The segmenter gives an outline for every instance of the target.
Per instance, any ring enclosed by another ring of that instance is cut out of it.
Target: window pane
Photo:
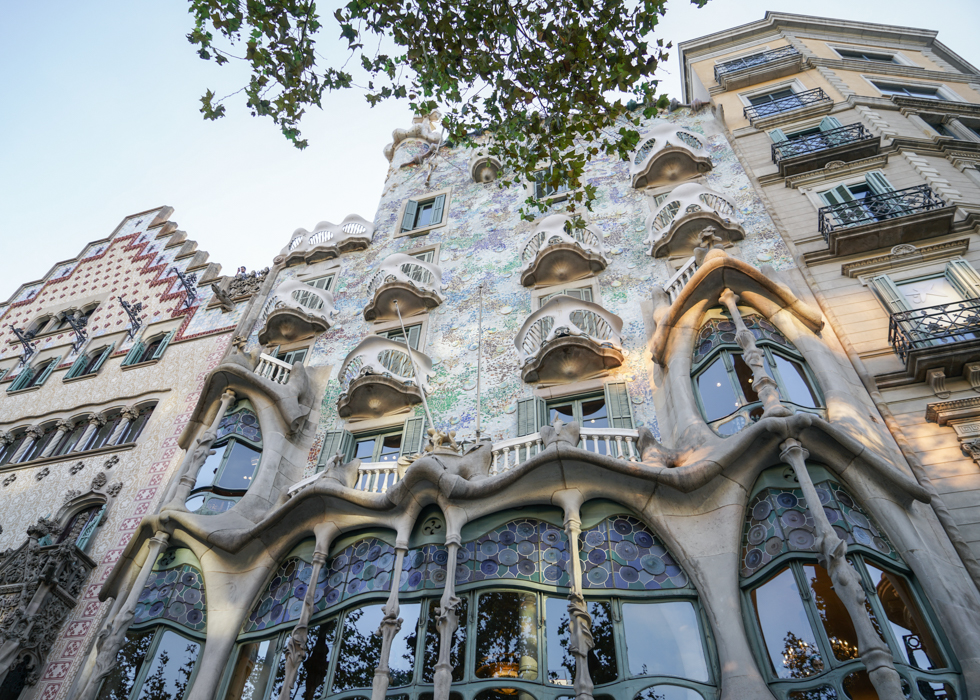
[[[609,427],[606,406],[604,397],[596,399],[582,402],[582,427],[601,428]]]
[[[748,403],[753,403],[760,400],[753,386],[754,379],[752,370],[745,361],[741,353],[733,353],[732,357],[735,376],[747,404]]]
[[[555,685],[572,686],[574,682],[575,666],[576,661],[569,648],[570,631],[567,599],[549,597],[546,602],[547,651],[548,665],[548,680]],[[617,667],[612,618],[611,603],[604,601],[589,601],[588,606],[589,613],[592,618],[592,633],[595,647],[589,652],[588,661],[590,675],[594,684],[599,685],[617,681]]]
[[[361,459],[364,461],[370,462],[374,460],[375,449],[378,439],[375,435],[370,437],[357,440],[355,448],[355,458]]]
[[[333,682],[333,691],[338,692],[354,688],[371,688],[375,670],[380,660],[381,636],[375,634],[379,629],[383,617],[382,604],[367,606],[349,611],[345,619],[341,644]]]
[[[740,403],[731,385],[727,371],[721,358],[717,358],[697,379],[698,387],[704,409],[706,421],[711,422],[724,417],[739,409]]]
[[[135,680],[141,669],[153,637],[153,630],[147,631],[132,631],[127,634],[126,640],[117,655],[115,661],[99,692],[100,700],[128,700]]]
[[[568,423],[575,420],[574,413],[574,404],[571,403],[567,404],[548,407],[549,411],[549,424],[554,422],[556,417],[560,417],[562,421]]]
[[[567,611],[568,603],[567,599],[563,598],[547,597],[546,602],[546,643],[548,667],[547,672],[548,681],[552,684],[570,686],[574,684],[575,666],[575,660],[569,648],[569,616]]]
[[[415,229],[429,225],[432,221],[432,214],[434,203],[432,200],[424,203],[420,203],[417,210]]]
[[[215,448],[215,454],[208,456],[198,472],[197,479],[194,488],[195,489],[211,486],[213,484],[217,471],[220,466],[224,453],[227,448],[227,444]]]
[[[143,683],[137,700],[179,700],[184,697],[201,648],[200,644],[171,631],[162,631],[162,638],[153,658],[152,664]]]
[[[272,640],[244,644],[240,646],[232,677],[225,700],[263,700],[273,666],[270,662],[270,651],[275,652],[275,646]]]
[[[396,687],[408,685],[412,682],[415,663],[415,655],[417,647],[417,635],[420,612],[420,603],[415,603],[400,605],[399,616],[403,621],[401,628],[392,641],[389,663],[390,687]]]
[[[135,442],[142,432],[152,413],[152,411],[146,411],[140,413],[136,420],[131,423],[124,437],[121,441],[121,443],[126,443]]]
[[[814,408],[820,405],[816,394],[803,368],[798,362],[784,358],[774,352],[773,357],[782,382],[782,392],[784,399],[797,405]]]
[[[306,649],[307,656],[298,669],[295,683],[289,696],[290,700],[319,700],[323,695],[323,687],[326,677],[330,660],[330,655],[333,648],[336,625],[336,619],[330,619],[319,625],[310,628],[307,636]],[[280,654],[279,663],[270,698],[277,699],[281,691],[285,674],[286,652]]]
[[[906,579],[900,575],[883,571],[866,562],[865,565],[874,586],[886,618],[899,645],[901,654],[910,665],[925,670],[945,667],[946,663],[937,643],[931,633],[924,617],[915,601],[915,597]]]
[[[437,615],[436,610],[439,605],[439,600],[429,600],[422,678],[422,682],[429,683],[434,681],[435,667],[438,660],[440,637],[437,625]],[[456,609],[459,623],[453,637],[452,646],[450,653],[450,662],[452,666],[452,681],[461,682],[464,677],[464,671],[468,601],[467,597],[462,597]]]
[[[634,700],[703,700],[703,696],[699,693],[691,689],[674,685],[657,685],[643,690],[634,697]]]
[[[708,674],[697,616],[693,605],[688,602],[668,602],[666,603],[644,604],[623,603],[623,613],[629,670],[631,675],[671,675],[701,681],[708,681]]]
[[[592,618],[592,631],[594,642],[594,647],[589,654],[589,668],[591,677],[594,683],[598,685],[612,682],[617,680],[617,659],[615,646],[611,603],[603,601],[595,601],[588,604],[590,614]]]
[[[96,449],[105,446],[121,419],[121,416],[115,416],[104,424],[95,434],[93,439],[87,449]]]
[[[261,458],[262,452],[237,441],[231,444],[231,453],[228,458],[216,484],[220,488],[235,490],[247,490]]]
[[[380,462],[394,462],[399,458],[402,438],[402,433],[396,433],[387,435],[381,437],[381,448],[378,460]]]
[[[73,449],[84,432],[87,425],[86,423],[82,422],[66,435],[59,446],[55,450],[54,454],[59,455],[65,455]]]
[[[476,674],[477,678],[520,678],[526,680],[538,679],[537,644],[537,622],[536,595],[528,593],[493,592],[480,595],[477,623]]]
[[[514,688],[494,688],[485,690],[477,694],[475,700],[535,700],[534,696],[526,691]]]
[[[791,570],[785,569],[779,575],[752,591],[752,601],[774,672],[781,678],[802,678],[824,671],[824,664],[817,646],[814,634],[802,603],[796,581]]]
[[[843,661],[858,658],[857,636],[852,621],[845,607],[833,589],[833,585],[829,575],[822,566],[804,565],[803,570],[824,628],[829,639],[832,651],[836,659]]]

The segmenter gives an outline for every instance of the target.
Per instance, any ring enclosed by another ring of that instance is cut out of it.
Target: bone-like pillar
[[[568,609],[569,617],[569,648],[576,661],[574,688],[576,700],[592,700],[594,686],[588,666],[588,654],[595,645],[591,629],[592,621],[582,591],[582,570],[579,555],[579,541],[581,530],[581,524],[578,503],[564,499],[564,526],[569,545],[569,563],[568,572],[571,579]]]
[[[752,370],[753,374],[753,387],[763,404],[765,417],[775,416],[784,417],[794,414],[792,410],[781,404],[778,387],[774,379],[766,373],[763,353],[756,344],[754,334],[747,329],[737,307],[738,297],[728,288],[720,296],[720,300],[728,309],[736,326],[736,342],[742,348],[745,361]]]
[[[38,456],[42,458],[50,456],[63,439],[65,435],[73,429],[73,424],[67,421],[59,420],[56,425],[56,433],[51,439],[42,451],[43,452]]]
[[[106,621],[96,640],[97,655],[93,670],[75,700],[95,700],[103,680],[115,667],[117,653],[124,643],[127,631],[132,622],[139,597],[159,556],[168,545],[169,535],[166,531],[158,531],[148,542],[148,550],[147,557],[122,606],[114,617]]]
[[[384,616],[380,624],[379,633],[382,638],[382,645],[379,663],[375,671],[372,688],[372,700],[384,700],[390,682],[389,669],[389,661],[391,648],[394,638],[401,628],[403,621],[398,615],[400,611],[398,596],[400,579],[403,566],[404,556],[407,552],[407,543],[399,542],[396,545],[396,556],[391,581],[391,588],[388,600],[383,608]]]
[[[805,461],[809,454],[796,439],[788,439],[782,443],[780,458],[792,466],[796,477],[803,491],[808,508],[815,522],[820,563],[827,571],[831,578],[834,590],[844,605],[855,628],[860,658],[880,698],[903,698],[901,679],[894,666],[891,651],[878,635],[866,609],[866,598],[860,576],[846,559],[847,545],[837,536],[824,511],[815,487],[805,466]]]
[[[314,552],[311,577],[303,603],[301,614],[286,643],[285,656],[285,670],[283,684],[277,700],[290,700],[292,691],[300,666],[307,656],[306,648],[307,644],[309,621],[314,608],[317,583],[320,572],[326,560],[326,551],[329,543],[323,552],[319,551]]]
[[[455,596],[455,585],[457,554],[461,539],[458,531],[447,535],[448,559],[446,565],[446,580],[439,606],[436,611],[436,627],[440,633],[439,650],[434,677],[434,700],[449,700],[452,677],[451,653],[454,635],[459,623],[457,609],[461,600]]]
[[[219,408],[210,426],[195,442],[194,446],[186,455],[180,469],[180,475],[177,487],[172,498],[161,510],[186,510],[185,503],[197,480],[198,472],[211,453],[211,445],[216,440],[218,427],[236,397],[235,391],[228,389],[221,396]]]

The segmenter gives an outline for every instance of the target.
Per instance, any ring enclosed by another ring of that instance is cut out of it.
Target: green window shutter
[[[142,354],[145,347],[142,341],[136,341],[129,352],[128,352],[123,361],[122,366],[126,366],[137,363]],[[71,370],[68,375],[71,376]]]
[[[834,129],[841,128],[842,124],[834,116],[828,116],[823,118],[819,125],[819,129],[822,131],[828,131]]]
[[[870,283],[873,290],[885,305],[890,313],[896,313],[902,311],[910,310],[904,295],[898,288],[888,275],[880,275],[871,278]]]
[[[781,129],[777,128],[768,133],[773,143],[783,142],[789,139]]]
[[[328,431],[324,438],[323,445],[317,465],[317,472],[322,471],[327,461],[339,451],[343,456],[345,462],[350,461],[353,455],[354,442],[353,436],[350,432],[343,430],[336,431]]]
[[[836,205],[851,201],[854,199],[847,187],[842,185],[820,194],[821,198],[829,205]]]
[[[446,195],[438,195],[433,201],[433,206],[430,224],[437,224],[442,222],[445,204]]]
[[[867,173],[865,180],[868,186],[874,194],[884,194],[895,191],[894,189],[884,175],[878,172]]]
[[[418,325],[407,328],[409,345],[412,349],[419,350],[419,345],[421,329],[421,325]]]
[[[43,371],[36,385],[37,386],[43,385],[54,370],[60,362],[62,356],[57,356]]]
[[[964,299],[975,299],[980,298],[980,276],[970,263],[965,260],[960,259],[948,262],[945,269],[945,276],[958,292],[962,295]]]
[[[539,431],[543,425],[547,424],[548,413],[545,401],[536,397],[526,399],[522,399],[517,402],[518,432],[518,436],[524,436],[533,434]]]
[[[402,232],[411,231],[414,227],[418,206],[418,202],[411,200],[407,202],[402,222],[401,229]]]
[[[113,351],[116,343],[114,342],[107,347],[103,352],[97,361],[93,369],[92,374],[98,373],[101,368]]]
[[[401,453],[402,456],[410,456],[421,452],[425,430],[425,416],[418,416],[407,419],[404,424],[402,436]]]
[[[34,371],[32,367],[25,367],[13,381],[6,391],[10,392],[22,389],[31,379],[33,377]]]
[[[631,404],[626,382],[610,382],[605,385],[606,405],[610,426],[614,428],[620,428],[633,429],[634,425]]]
[[[164,336],[160,344],[154,353],[151,359],[155,360],[160,358],[163,354],[172,338],[176,332],[176,328]]]
[[[94,535],[95,531],[104,515],[107,505],[103,505],[97,514],[87,523],[82,531],[79,535],[76,541],[76,545],[80,550],[84,551]]]
[[[66,374],[64,379],[68,379],[76,377],[83,370],[89,359],[85,353],[79,355]]]

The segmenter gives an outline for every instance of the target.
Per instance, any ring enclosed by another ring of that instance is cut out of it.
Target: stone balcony
[[[522,378],[525,382],[555,384],[584,380],[621,365],[624,358],[621,342],[622,319],[596,304],[560,294],[529,316],[519,331],[514,343],[521,355]]]
[[[439,266],[402,253],[396,253],[383,260],[379,269],[370,282],[368,290],[372,299],[364,309],[363,316],[368,321],[394,320],[398,318],[398,310],[404,318],[436,307],[442,303],[441,286],[442,271]]]
[[[793,46],[785,46],[776,49],[716,64],[714,71],[715,80],[725,91],[737,89],[793,74],[801,71],[806,63],[804,57]]]
[[[930,383],[938,395],[945,392],[945,380],[963,375],[968,376],[972,386],[977,386],[977,365],[980,361],[980,299],[968,299],[945,304],[892,313],[889,321],[888,340],[905,366],[906,371],[878,377],[880,386],[899,385],[908,381]]]
[[[725,245],[744,238],[744,229],[734,220],[737,210],[733,202],[724,196],[697,183],[685,183],[675,188],[659,207],[648,217],[646,225],[648,234],[645,244],[650,246],[649,254],[654,257],[691,256],[700,242],[701,232],[709,226],[713,227],[720,243]]]
[[[260,328],[258,339],[261,345],[289,343],[306,339],[326,331],[330,326],[335,312],[333,294],[296,280],[287,280],[279,284],[267,301],[260,318]]]
[[[526,243],[522,253],[523,269],[521,275],[522,284],[529,287],[554,285],[580,279],[604,270],[610,262],[605,254],[601,235],[594,227],[576,228],[570,216],[555,214],[542,219],[537,225],[534,233]]]
[[[630,169],[633,187],[639,189],[670,184],[687,180],[713,169],[710,157],[704,146],[704,136],[670,123],[664,123],[656,126],[647,133],[633,157]]]
[[[295,231],[286,247],[278,254],[285,266],[289,266],[303,263],[310,264],[338,257],[343,253],[362,250],[368,247],[374,234],[374,225],[358,215],[350,214],[339,225],[325,221],[318,223],[312,233],[300,228]]]
[[[427,380],[432,375],[432,360],[423,353],[414,349],[410,358],[408,346],[379,336],[371,335],[364,339],[345,359],[339,374],[341,393],[337,404],[339,417],[364,419],[380,417],[406,409],[422,401],[422,391],[428,392]],[[422,384],[421,388],[416,381],[412,361],[412,356]]]

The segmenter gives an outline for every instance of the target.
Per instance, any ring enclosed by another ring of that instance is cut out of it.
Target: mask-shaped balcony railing
[[[370,243],[374,233],[374,224],[357,215],[350,214],[339,225],[324,221],[319,223],[311,233],[301,228],[296,230],[287,245],[279,254],[287,266],[302,263],[311,264],[336,257],[345,252],[364,250]]]
[[[368,291],[372,298],[364,310],[364,318],[369,321],[398,319],[398,311],[405,318],[436,307],[444,301],[441,292],[441,282],[442,272],[439,266],[402,253],[395,253],[384,260],[369,284]],[[397,313],[395,306],[394,301],[398,301]]]
[[[711,159],[705,148],[705,136],[669,123],[664,123],[656,126],[647,132],[633,156],[630,168],[632,184],[634,188],[643,188],[687,180],[712,169]]]
[[[828,243],[831,234],[839,230],[894,219],[932,210],[945,208],[946,203],[932,191],[928,184],[880,194],[869,194],[861,199],[821,208],[818,213],[820,232]]]
[[[833,100],[819,87],[805,92],[796,93],[790,96],[769,102],[745,107],[743,111],[744,116],[753,124],[758,120],[786,112],[822,103],[833,104]]]
[[[793,46],[786,46],[772,50],[717,64],[714,69],[714,75],[716,82],[721,83],[723,78],[735,73],[771,64],[782,59],[801,56]]]
[[[287,384],[291,372],[292,366],[265,353],[261,353],[259,357],[259,362],[254,371],[257,375],[283,385]]]
[[[675,188],[661,205],[647,219],[648,235],[644,243],[650,246],[649,254],[655,257],[667,257],[685,253],[690,255],[700,242],[699,235],[706,227],[713,226],[722,244],[744,239],[744,230],[734,219],[737,212],[735,204],[722,195],[697,183],[685,183]]]
[[[542,219],[537,225],[534,233],[525,245],[522,254],[523,263],[522,282],[525,286],[547,286],[575,280],[600,272],[607,267],[609,261],[605,254],[601,235],[594,227],[577,228],[570,216],[555,214]]]
[[[404,344],[373,335],[364,339],[345,359],[340,371],[341,394],[338,400],[338,414],[344,418],[352,417],[365,418],[380,417],[421,402],[421,391],[429,391],[427,382],[432,373],[432,363],[429,357],[414,349],[409,357],[409,348]],[[412,364],[412,356],[423,386],[417,386]]]
[[[622,319],[596,304],[559,294],[526,319],[515,340],[515,344],[522,357],[522,378],[527,382],[565,383],[588,378],[601,372],[621,365],[624,357],[621,344]]]
[[[259,342],[264,345],[294,342],[308,338],[329,329],[335,312],[333,295],[329,292],[313,287],[297,280],[286,280],[279,285],[267,301],[260,318]]]
[[[980,299],[970,299],[924,308],[893,313],[890,318],[888,340],[903,361],[907,364],[911,352],[918,349],[941,346],[950,346],[960,343],[980,340]]]

